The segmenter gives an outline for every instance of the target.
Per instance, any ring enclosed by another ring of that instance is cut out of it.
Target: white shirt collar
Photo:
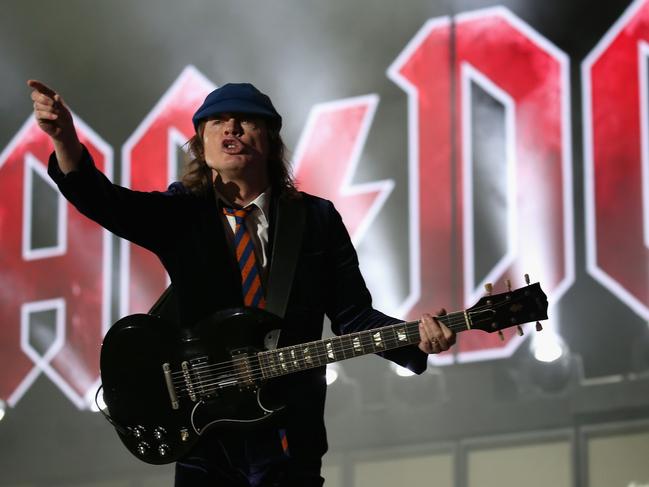
[[[247,208],[253,206],[257,206],[268,221],[269,217],[271,194],[271,189],[269,186],[266,190],[259,195],[247,205],[243,208]],[[234,205],[226,198],[223,195],[215,186],[214,190],[218,198],[228,206],[237,207]]]
[[[261,211],[268,222],[269,218],[270,201],[271,197],[270,196],[271,190],[272,189],[268,188],[256,198],[245,207],[247,208],[253,205],[257,206]]]

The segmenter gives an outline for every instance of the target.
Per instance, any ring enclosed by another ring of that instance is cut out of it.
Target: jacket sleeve
[[[373,308],[371,296],[360,272],[358,258],[348,233],[339,214],[331,202],[327,202],[329,217],[328,239],[325,266],[329,273],[327,286],[328,292],[326,314],[330,319],[333,332],[339,335],[365,330],[402,322],[401,320],[388,316]],[[419,374],[426,370],[427,360],[427,355],[416,346],[412,345],[380,353],[380,355]]]
[[[177,200],[173,196],[185,191],[180,183],[175,183],[165,192],[144,192],[134,191],[112,183],[102,172],[97,169],[87,149],[84,147],[79,168],[64,175],[59,167],[55,152],[49,158],[48,173],[59,188],[64,197],[83,214],[118,236],[158,253],[173,237],[174,233],[169,230],[171,221],[182,221],[176,217],[178,210]]]

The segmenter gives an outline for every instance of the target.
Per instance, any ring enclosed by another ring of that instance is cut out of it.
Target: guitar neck
[[[272,378],[322,366],[332,363],[368,354],[377,353],[420,343],[419,320],[416,321],[405,322],[353,333],[262,352],[257,355],[264,378]],[[465,311],[460,311],[437,317],[438,320],[455,332],[470,329],[470,321]]]

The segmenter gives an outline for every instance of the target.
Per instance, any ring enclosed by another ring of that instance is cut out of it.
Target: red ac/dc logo
[[[409,128],[401,135],[408,139],[409,294],[395,313],[411,318],[444,305],[461,307],[474,301],[484,283],[528,272],[541,281],[555,304],[574,280],[573,219],[569,61],[565,54],[505,8],[498,7],[427,21],[386,72],[407,94]],[[80,408],[86,407],[97,385],[99,343],[110,322],[112,251],[110,234],[80,215],[58,195],[51,215],[54,238],[44,245],[30,235],[39,202],[34,201],[34,185],[50,184],[44,169],[52,146],[30,117],[0,156],[0,262],[3,293],[0,297],[0,320],[3,324],[0,345],[0,396],[14,407],[40,373],[44,373]],[[588,271],[642,316],[649,319],[648,261],[649,225],[649,155],[647,99],[649,40],[649,0],[636,0],[582,64],[583,117]],[[354,184],[354,173],[380,99],[372,94],[313,106],[295,152],[294,167],[301,188],[335,201],[355,241],[359,242],[395,186],[392,180]],[[176,178],[178,148],[192,135],[191,114],[214,85],[192,66],[186,68],[122,147],[120,184],[139,190],[161,189]],[[471,86],[478,86],[501,104],[504,115],[505,160],[495,177],[505,181],[509,191],[498,219],[506,249],[488,272],[476,275],[477,244],[473,196],[484,182],[477,175],[474,160]],[[167,284],[167,276],[153,255],[121,241],[119,312],[125,314],[147,310]],[[455,353],[436,357],[437,364],[509,356],[523,339],[511,335],[504,343],[483,334],[466,334]],[[77,130],[100,168],[113,179],[113,149],[76,116]],[[54,315],[54,335],[40,348],[30,326],[39,312]]]

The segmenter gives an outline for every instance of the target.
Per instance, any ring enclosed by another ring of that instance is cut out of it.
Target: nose
[[[238,119],[232,117],[225,121],[224,125],[224,129],[225,135],[241,135],[242,131],[242,127]]]

